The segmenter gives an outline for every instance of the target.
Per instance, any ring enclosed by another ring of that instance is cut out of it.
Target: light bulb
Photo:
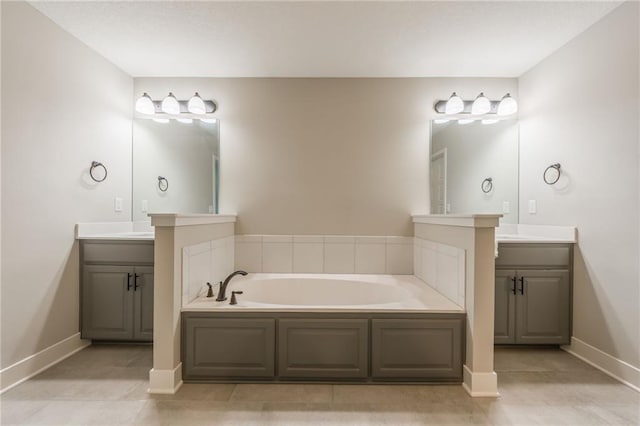
[[[161,106],[162,111],[167,114],[171,114],[175,115],[180,114],[180,107],[178,102],[174,95],[170,92],[168,96],[163,99]]]
[[[187,107],[188,111],[194,114],[206,114],[206,107],[204,102],[198,93],[196,92],[194,96],[189,99]]]
[[[152,100],[150,96],[145,92],[141,97],[137,99],[135,106],[136,111],[143,114],[148,114],[150,115],[155,113],[155,108]]]
[[[454,91],[451,96],[447,101],[445,107],[445,114],[458,114],[464,110],[464,103],[462,99]]]
[[[481,92],[472,104],[471,110],[471,114],[476,115],[480,115],[485,114],[489,112],[491,108],[491,104],[489,99]]]
[[[458,119],[458,124],[462,125],[469,124],[477,120],[471,119],[460,119],[459,121]]]
[[[496,119],[483,119],[481,122],[481,123],[486,125],[498,123],[497,122],[500,120]]]
[[[497,114],[501,116],[508,115],[516,113],[518,109],[516,100],[511,97],[508,92],[502,99],[498,105],[497,110]]]
[[[155,122],[164,124],[169,123],[169,119],[163,118],[153,118],[154,123]]]
[[[178,118],[177,121],[184,124],[189,124],[193,123],[193,119],[189,118]]]
[[[215,124],[217,121],[216,117],[211,119],[201,119],[202,122],[211,124]]]

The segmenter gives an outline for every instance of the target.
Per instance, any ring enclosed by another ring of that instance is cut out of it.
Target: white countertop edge
[[[237,215],[227,214],[187,214],[165,213],[160,213],[156,214],[148,214],[151,219],[151,225],[158,227],[174,227],[200,225],[230,223],[235,223],[237,219]]]
[[[76,237],[76,239],[81,240],[100,240],[139,241],[154,241],[155,237],[154,233],[144,232],[128,232],[126,233],[117,233],[95,234],[89,234]]]
[[[496,229],[496,241],[499,243],[578,243],[577,228],[573,226],[539,225],[519,224],[515,225],[510,224],[501,226]]]
[[[299,313],[303,312],[324,313],[371,312],[372,313],[423,313],[444,314],[465,314],[466,310],[438,309],[428,308],[420,309],[403,307],[382,309],[380,308],[358,307],[350,306],[342,308],[303,307],[297,308],[284,308],[280,304],[270,308],[260,307],[243,307],[240,302],[238,305],[230,305],[226,302],[223,306],[217,307],[197,307],[189,306],[181,308],[181,312],[258,312],[271,313],[276,312]]]
[[[486,228],[497,227],[499,223],[499,219],[504,215],[498,214],[452,214],[442,215],[412,215],[413,222],[417,224],[425,224],[440,225],[482,228]]]

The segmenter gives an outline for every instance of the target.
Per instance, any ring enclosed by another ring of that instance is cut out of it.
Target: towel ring
[[[493,187],[492,179],[490,176],[482,181],[481,188],[483,193],[486,193],[484,194],[491,192],[491,191]]]
[[[561,165],[558,163],[556,163],[551,165],[546,168],[543,174],[543,179],[546,184],[551,185],[557,183],[560,178],[561,174]],[[548,179],[547,175],[550,170],[552,170],[552,169],[556,171],[557,175],[554,179]]]
[[[108,172],[107,171],[106,167],[101,163],[100,162],[92,161],[91,166],[89,170],[90,177],[96,182],[100,182],[104,181],[107,177]],[[96,178],[93,173],[95,168],[102,168],[104,171],[104,176],[100,179]]]
[[[169,187],[168,181],[165,177],[159,176],[158,177],[158,189],[159,187],[160,191],[165,192],[168,190],[168,185]]]

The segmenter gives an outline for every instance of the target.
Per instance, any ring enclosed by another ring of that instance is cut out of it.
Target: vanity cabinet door
[[[495,277],[495,306],[494,329],[494,343],[499,344],[506,344],[515,343],[515,336],[516,322],[515,313],[516,295],[514,292],[515,287],[514,279],[517,279],[515,270],[496,270]]]
[[[534,270],[528,271],[520,270],[518,275],[524,279],[522,284],[518,281],[517,314],[517,332],[516,342],[524,344],[568,344],[570,339],[570,289],[569,272],[565,270]],[[524,294],[520,294],[520,285]]]
[[[151,342],[153,339],[153,311],[154,289],[154,271],[153,267],[136,267],[134,270],[134,296],[133,339],[137,341],[147,341]]]
[[[133,290],[133,271],[132,267],[92,265],[85,265],[83,269],[82,304],[82,326],[81,335],[83,339],[122,340],[131,340],[133,332],[132,325],[133,299],[131,295]]]

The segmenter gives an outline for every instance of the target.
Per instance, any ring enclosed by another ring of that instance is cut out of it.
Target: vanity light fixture
[[[169,92],[169,95],[163,99],[161,106],[162,111],[167,114],[171,114],[175,115],[180,114],[180,106],[177,99],[175,97],[172,92]]]
[[[458,122],[458,124],[463,125],[472,123],[476,121],[475,119],[459,119]]]
[[[515,113],[518,109],[517,103],[508,92],[502,99],[499,103],[497,107],[497,115],[501,116],[508,115]]]
[[[215,124],[217,121],[217,119],[213,118],[211,119],[200,119],[202,122],[211,124]]]
[[[471,108],[471,115],[481,115],[489,113],[491,109],[491,103],[489,99],[485,96],[482,91],[473,102]]]
[[[198,93],[199,92],[195,92],[194,96],[191,97],[188,102],[187,108],[190,113],[197,114],[201,115],[206,113],[206,106],[204,102]]]
[[[150,96],[145,92],[141,97],[137,99],[135,106],[136,111],[140,113],[150,115],[155,113],[155,107],[153,102]]]
[[[482,92],[473,100],[464,100],[454,92],[448,100],[437,100],[434,106],[435,111],[440,115],[440,119],[447,119],[454,120],[462,118],[467,119],[463,116],[473,116],[477,119],[483,120],[486,119],[499,119],[504,116],[515,114],[518,110],[517,101],[508,93],[500,100],[491,100]],[[459,117],[451,117],[457,115]]]
[[[494,124],[500,121],[497,119],[484,119],[480,122],[485,125]]]
[[[212,120],[217,120],[211,116],[218,109],[215,101],[202,99],[197,91],[189,100],[178,100],[171,91],[162,101],[158,100],[153,100],[146,91],[141,97],[136,100],[135,107],[136,113],[141,114],[140,118],[148,118],[160,123],[167,123],[171,120],[177,120],[182,123],[193,123],[193,119]]]
[[[464,110],[464,101],[454,91],[446,102],[445,107],[445,114],[458,114]]]

